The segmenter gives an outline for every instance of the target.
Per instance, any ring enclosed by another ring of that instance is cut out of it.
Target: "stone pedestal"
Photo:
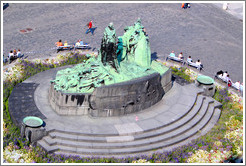
[[[195,83],[197,87],[199,87],[203,88],[203,95],[208,96],[212,96],[210,97],[214,96],[215,90],[214,79],[211,78],[211,77],[203,75],[199,75],[196,80]]]
[[[64,93],[60,91],[55,90],[54,87],[53,83],[52,83],[49,90],[49,100],[52,108],[60,115],[87,115],[90,108],[89,105],[89,99],[91,95],[92,94],[87,94],[79,93],[81,94],[71,93]]]
[[[196,80],[195,82],[196,86],[202,88],[203,90],[203,95],[208,96],[212,96],[210,97],[214,96],[215,92],[215,85],[213,84],[208,84],[210,85],[204,84],[203,84],[199,82]]]
[[[172,86],[171,78],[172,74],[170,69],[166,73],[161,76],[159,73],[154,73],[150,75],[139,78],[133,80],[106,86],[97,87],[92,93],[63,93],[62,91],[58,91],[54,89],[54,83],[51,84],[49,91],[49,100],[52,108],[60,115],[89,115],[95,117],[103,117],[118,116],[127,114],[137,112],[150,107],[160,101],[165,93],[170,90]]]
[[[27,126],[23,123],[22,122],[21,129],[21,135],[22,137],[27,139],[30,143],[34,143],[41,139],[46,135],[47,135],[46,129],[42,126],[38,127],[31,127]]]
[[[159,73],[154,73],[154,74],[129,81],[115,84],[106,86],[102,86],[95,89],[90,98],[90,104],[91,108],[90,113],[91,116],[99,117],[116,116],[123,115],[136,112],[147,108],[152,106],[162,99],[164,92],[161,82],[161,78]]]

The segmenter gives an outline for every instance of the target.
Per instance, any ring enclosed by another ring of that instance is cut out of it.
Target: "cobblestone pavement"
[[[105,27],[112,21],[116,29],[117,36],[123,35],[123,30],[125,26],[133,25],[139,16],[149,35],[152,53],[156,55],[160,60],[164,60],[167,55],[174,49],[177,56],[179,52],[183,52],[186,59],[190,54],[195,62],[199,58],[204,65],[204,75],[214,76],[218,70],[227,70],[230,76],[233,81],[243,81],[243,22],[238,18],[230,14],[214,4],[206,3],[192,3],[190,9],[181,9],[181,3],[125,3],[121,4],[105,3],[101,4],[95,3],[43,3],[10,3],[8,8],[3,11],[3,51],[6,56],[10,50],[20,48],[28,58],[37,58],[56,53],[55,50],[50,50],[59,39],[66,40],[70,43],[75,43],[78,38],[90,44],[95,51],[99,48]],[[89,20],[93,20],[93,23],[97,28],[94,35],[84,33],[87,29],[86,25]],[[28,33],[22,33],[19,31],[28,28],[33,29]],[[27,53],[33,51],[37,53]]]

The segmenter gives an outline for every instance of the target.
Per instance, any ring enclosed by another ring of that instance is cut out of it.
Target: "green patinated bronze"
[[[133,62],[140,66],[147,67],[149,67],[151,64],[151,52],[150,47],[149,40],[148,36],[145,35],[144,28],[141,23],[141,21],[139,18],[136,23],[132,26],[125,27],[125,32],[123,36],[122,36],[118,38],[122,38],[123,44],[122,60],[126,60],[129,62]]]
[[[23,121],[24,124],[31,127],[38,127],[42,125],[43,124],[43,120],[37,117],[33,116],[28,116],[24,118]]]
[[[89,93],[93,92],[95,88],[104,85],[108,85],[127,81],[152,74],[158,72],[162,75],[169,69],[160,63],[155,61],[151,61],[151,54],[149,40],[143,29],[144,28],[141,24],[141,20],[139,18],[133,26],[129,26],[125,28],[125,32],[123,36],[119,36],[117,41],[115,30],[112,22],[105,29],[104,35],[101,43],[101,47],[97,58],[88,54],[89,59],[83,63],[79,64],[72,68],[68,68],[63,70],[58,71],[55,80],[50,81],[53,83],[56,90],[60,90],[66,93]]]
[[[113,67],[117,72],[119,67],[116,54],[117,46],[117,40],[116,33],[114,28],[113,23],[110,23],[105,29],[103,38],[101,43],[101,47],[99,53],[99,58],[103,64],[105,66],[109,65]]]
[[[214,83],[214,79],[211,78],[211,77],[203,75],[201,75],[197,77],[197,81],[203,84],[205,84],[209,85]]]

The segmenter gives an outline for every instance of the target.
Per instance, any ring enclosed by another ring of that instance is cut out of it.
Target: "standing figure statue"
[[[139,17],[138,19],[134,24],[134,26],[128,26],[124,28],[125,32],[123,36],[121,36],[123,46],[123,50],[122,55],[117,58],[122,60],[120,61],[126,60],[126,61],[135,63],[140,66],[147,67],[149,67],[151,64],[151,53],[148,35],[147,36],[146,31],[144,27],[141,23],[141,19]]]
[[[123,47],[124,49],[122,38],[120,37],[118,37],[117,53],[117,58],[119,66],[120,66],[120,63],[123,59],[124,61],[123,56]]]
[[[117,70],[118,68],[118,63],[116,54],[117,48],[117,40],[115,30],[113,24],[114,23],[110,23],[105,29],[103,38],[101,44],[101,51],[100,49],[101,59],[102,63],[105,65],[109,64],[110,65]]]

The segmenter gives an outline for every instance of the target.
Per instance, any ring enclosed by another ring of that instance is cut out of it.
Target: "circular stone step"
[[[201,95],[202,91],[193,84],[182,86],[174,82],[172,89],[165,94],[161,101],[151,107],[136,113],[115,117],[99,117],[77,116],[63,116],[56,114],[49,104],[48,98],[49,80],[54,76],[54,72],[46,71],[32,77],[20,84],[25,85],[35,84],[35,88],[30,88],[31,95],[30,100],[26,97],[24,97],[20,107],[25,103],[25,99],[36,106],[38,111],[46,118],[40,117],[45,122],[47,135],[36,143],[49,152],[69,154],[87,156],[87,155],[108,156],[117,156],[138,155],[144,153],[153,153],[157,150],[168,150],[172,147],[183,145],[188,143],[191,138],[195,138],[199,136],[199,131],[207,132],[214,125],[218,119],[220,113],[216,114],[214,109],[221,104],[212,99]],[[26,88],[19,89],[14,89],[13,94],[17,91],[20,95],[28,86],[18,86]],[[14,105],[14,103],[9,104]]]

